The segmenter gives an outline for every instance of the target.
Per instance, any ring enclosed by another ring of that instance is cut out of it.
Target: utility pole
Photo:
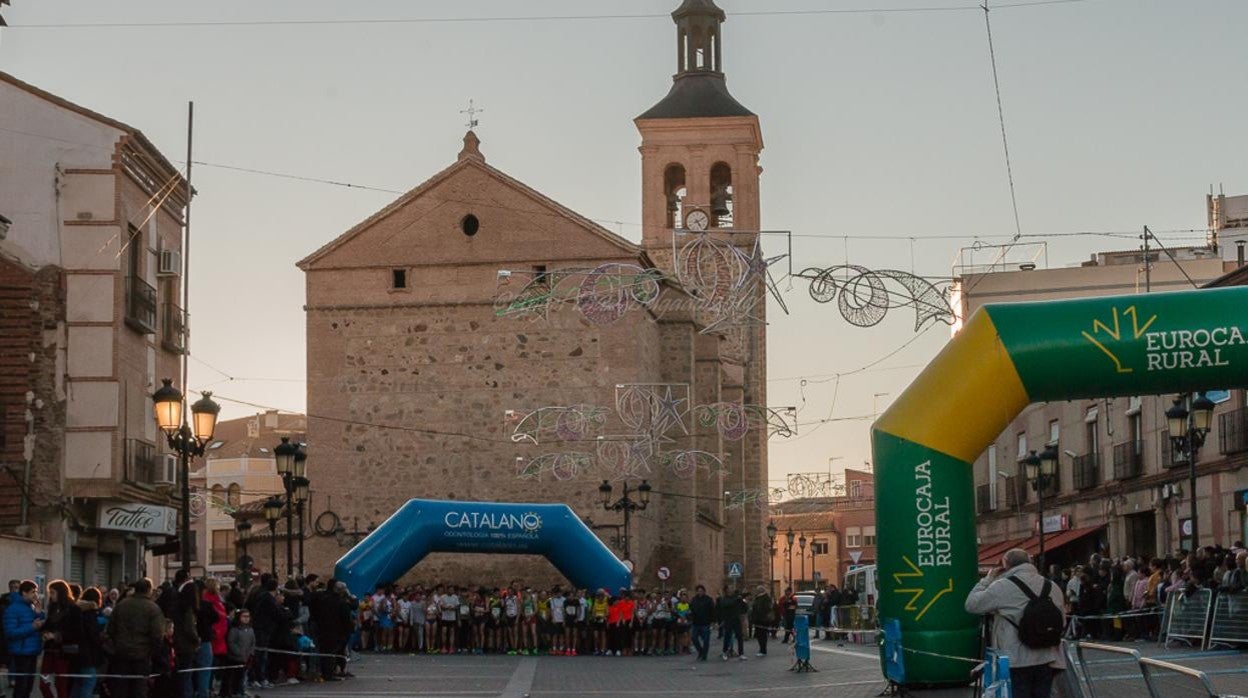
[[[1151,271],[1150,242],[1151,232],[1147,226],[1144,226],[1144,230],[1143,237],[1144,243],[1143,247],[1144,253],[1145,293],[1151,292]]]

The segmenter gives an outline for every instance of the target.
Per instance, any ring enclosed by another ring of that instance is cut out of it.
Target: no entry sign
[[[659,580],[664,581],[669,580],[671,572],[669,568],[665,567],[660,567],[657,571],[657,576]]]

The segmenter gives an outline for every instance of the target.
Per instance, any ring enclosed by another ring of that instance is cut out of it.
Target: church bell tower
[[[669,94],[634,120],[642,137],[643,195],[643,245],[649,249],[671,245],[672,229],[728,229],[756,232],[759,228],[758,156],[763,146],[758,117],[729,94],[723,69],[722,28],[726,15],[712,0],[685,0],[672,14],[676,27],[676,71]]]
[[[758,158],[763,145],[758,117],[729,94],[724,72],[722,30],[726,15],[712,0],[686,0],[671,14],[676,25],[676,71],[669,94],[634,120],[641,136],[643,246],[652,262],[670,278],[679,279],[674,251],[704,236],[734,246],[743,257],[755,261],[760,227]],[[730,508],[724,500],[725,491],[763,492],[767,485],[767,428],[750,428],[745,436],[734,439],[695,425],[687,446],[722,456],[725,470],[691,478],[658,480],[664,491],[682,493],[682,498],[668,497],[664,505],[670,509],[668,527],[696,545],[658,553],[675,558],[696,549],[690,567],[681,567],[681,573],[717,588],[719,580],[747,586],[764,583],[769,575],[765,535],[765,507]],[[766,406],[766,290],[758,277],[725,282],[757,297],[745,322],[715,323],[716,308],[704,307],[690,319],[667,315],[660,320],[665,351],[694,358],[697,370],[671,379],[690,384],[691,404]],[[700,258],[683,257],[680,266],[702,266],[708,277],[723,279],[742,272],[740,267],[709,269],[725,258],[714,254]],[[709,298],[686,286],[688,297],[704,302]],[[743,570],[743,577],[729,580],[724,569]],[[719,305],[721,315],[731,303]]]

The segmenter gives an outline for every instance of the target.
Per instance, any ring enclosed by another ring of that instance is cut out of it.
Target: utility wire
[[[39,23],[8,25],[10,29],[140,28],[208,27],[358,25],[453,24],[514,22],[539,22],[668,19],[671,15],[664,13],[637,13],[633,14],[500,16],[473,17],[467,16],[448,17],[308,19],[242,20],[204,20],[129,22]],[[919,6],[884,8],[873,7],[793,10],[768,10],[733,12],[732,17],[804,16],[870,14],[894,14],[964,12],[981,9],[973,5],[952,6]],[[1020,8],[1077,3],[1085,0],[1036,0],[999,5],[999,9]]]
[[[999,119],[1005,162],[1016,231],[1016,240],[1022,235],[1014,182],[1007,138],[997,66],[989,16],[988,0],[984,0],[984,3],[980,6],[983,10],[995,93]]]

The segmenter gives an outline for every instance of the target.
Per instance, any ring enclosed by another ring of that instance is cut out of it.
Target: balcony
[[[125,470],[124,477],[127,482],[145,485],[151,485],[155,482],[157,470],[157,458],[155,445],[135,439],[126,439],[124,443],[124,458]]]
[[[1248,408],[1242,408],[1219,415],[1219,433],[1219,452],[1225,455],[1248,451]]]
[[[162,345],[167,351],[177,354],[182,354],[185,350],[186,315],[182,309],[175,304],[166,302],[162,304],[162,314],[161,337]]]
[[[1143,441],[1129,441],[1114,445],[1113,452],[1113,470],[1114,478],[1120,480],[1138,477],[1143,472]]]
[[[1100,464],[1099,453],[1091,453],[1077,456],[1073,460],[1073,481],[1075,489],[1082,490],[1093,488],[1099,484]]]
[[[193,564],[199,562],[198,547],[198,541],[196,538],[192,537],[190,541],[189,550],[190,554],[189,559]],[[172,561],[179,563],[182,561],[182,553],[180,548],[178,553],[172,556]]]
[[[1186,466],[1188,462],[1186,455],[1176,450],[1170,439],[1170,432],[1167,430],[1162,430],[1159,434],[1159,446],[1161,458],[1161,464],[1163,468],[1172,468]]]
[[[986,483],[977,486],[976,491],[977,511],[981,513],[993,512],[994,508],[992,505],[990,484]]]
[[[145,334],[154,334],[156,330],[156,318],[157,312],[156,289],[136,276],[130,276],[126,278],[125,289],[125,322],[132,328]]]

